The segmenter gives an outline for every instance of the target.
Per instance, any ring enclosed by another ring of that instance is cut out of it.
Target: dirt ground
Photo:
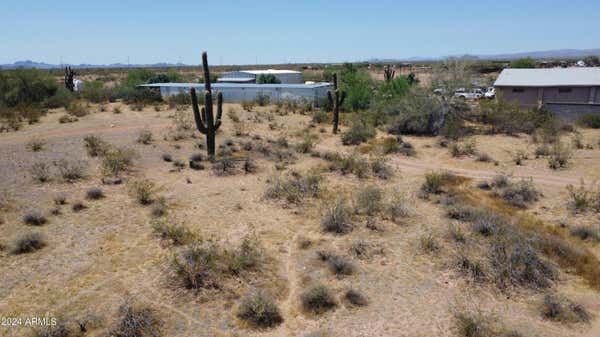
[[[326,191],[323,198],[309,199],[299,205],[286,205],[263,197],[269,178],[282,174],[271,161],[256,154],[257,173],[218,177],[209,170],[176,169],[160,157],[166,153],[185,162],[189,156],[200,151],[196,144],[205,142],[202,135],[177,141],[163,139],[172,127],[174,110],[162,105],[160,112],[149,106],[142,111],[133,111],[120,103],[110,103],[106,112],[97,112],[97,105],[90,106],[92,113],[73,123],[59,124],[62,111],[53,111],[36,124],[17,132],[0,134],[0,194],[8,203],[0,212],[0,243],[8,245],[21,233],[39,231],[47,237],[47,246],[30,254],[13,255],[0,250],[0,312],[3,317],[51,316],[66,320],[92,315],[101,319],[85,336],[103,336],[114,323],[120,303],[130,296],[160,312],[166,336],[304,336],[314,332],[326,336],[456,336],[455,311],[463,307],[475,307],[525,336],[600,336],[600,294],[576,275],[563,270],[551,289],[584,306],[593,315],[590,323],[566,324],[544,319],[539,311],[544,292],[520,289],[505,294],[490,284],[474,284],[458,273],[455,264],[458,249],[448,236],[449,221],[442,206],[416,197],[426,172],[447,170],[480,182],[503,172],[515,178],[531,178],[544,195],[526,211],[553,225],[598,225],[599,215],[591,213],[575,214],[567,208],[568,194],[565,186],[585,181],[588,186],[600,179],[600,130],[581,129],[584,142],[594,147],[575,151],[568,169],[550,170],[544,158],[534,159],[535,145],[528,136],[472,136],[479,151],[488,153],[498,164],[481,162],[472,157],[452,158],[447,148],[440,147],[438,138],[404,136],[418,152],[413,158],[394,153],[387,156],[395,175],[386,181],[374,177],[362,178],[321,170]],[[128,194],[127,182],[143,177],[153,180],[170,206],[168,218],[226,246],[236,246],[245,235],[256,234],[269,260],[250,276],[235,278],[227,292],[196,293],[173,286],[168,273],[174,250],[153,234],[149,207],[140,205]],[[324,233],[319,226],[324,205],[340,195],[351,196],[359,187],[376,184],[388,195],[394,191],[405,192],[413,207],[413,214],[398,224],[378,217],[379,231],[368,230],[362,220],[347,236]],[[216,141],[220,145],[225,139],[250,140],[256,134],[265,139],[287,138],[292,145],[301,142],[298,132],[308,127],[312,117],[296,113],[281,115],[273,112],[274,107],[258,107],[247,113],[237,104],[226,104],[224,111],[235,110],[242,121],[235,124],[226,113]],[[102,185],[99,159],[87,156],[82,139],[93,134],[115,145],[135,149],[139,155],[122,185]],[[254,287],[267,288],[275,297],[285,320],[277,327],[262,330],[248,328],[234,316],[240,298]],[[85,179],[71,184],[55,178],[46,183],[33,182],[29,169],[36,161],[53,162],[63,158],[85,163]],[[327,284],[340,302],[334,310],[318,316],[302,312],[299,297],[305,288],[316,282]],[[357,272],[341,278],[333,275],[315,255],[322,248],[352,257]],[[316,151],[354,152],[358,147],[342,145],[340,137],[332,134],[328,123],[308,129],[318,137]],[[323,159],[297,153],[297,160],[284,171],[303,171],[328,165]],[[368,299],[368,306],[355,308],[342,299],[345,289],[359,289]],[[425,253],[418,247],[421,236],[432,232],[443,248],[435,253]],[[48,223],[39,227],[24,225],[22,215],[35,209],[47,215]],[[375,252],[365,260],[350,256],[350,247],[361,239]],[[1,336],[29,336],[31,328],[0,326]],[[50,215],[54,197],[63,192],[69,202],[58,215]],[[106,196],[99,200],[85,200],[85,191],[92,187],[100,187]],[[139,132],[145,128],[152,131],[154,140],[148,146],[136,142]],[[518,149],[530,154],[522,166],[517,166],[511,158]],[[46,142],[41,151],[31,152],[26,145],[34,138]],[[599,244],[580,241],[581,245],[600,257]],[[74,213],[69,206],[80,199],[88,208]],[[112,114],[114,105],[122,106],[122,114]],[[307,248],[299,244],[307,238],[313,243]]]

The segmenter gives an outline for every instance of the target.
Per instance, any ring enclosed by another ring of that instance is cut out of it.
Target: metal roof
[[[530,69],[504,69],[499,76],[493,86],[541,87],[572,86],[600,86],[600,67],[576,67],[571,68]]]
[[[211,87],[214,89],[225,88],[246,88],[250,89],[267,88],[282,88],[305,89],[325,87],[331,86],[331,84],[327,82],[320,82],[322,83],[308,84],[265,84],[243,83],[211,83]],[[141,87],[170,87],[191,88],[191,87],[204,89],[204,83],[151,83],[153,84],[148,84],[138,85]]]
[[[240,72],[250,73],[253,74],[257,75],[264,74],[300,74],[302,73],[298,71],[288,70],[266,69],[268,70],[241,70]]]
[[[218,82],[251,82],[257,80],[253,77],[220,77],[222,78],[218,78]]]

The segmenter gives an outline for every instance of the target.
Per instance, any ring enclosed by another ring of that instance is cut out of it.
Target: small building
[[[259,95],[268,96],[271,103],[286,101],[294,101],[300,103],[319,105],[326,97],[328,92],[332,87],[330,83],[300,84],[264,84],[242,83],[213,83],[211,86],[214,96],[218,91],[222,93],[225,102],[232,103],[255,101]],[[169,96],[180,94],[188,94],[190,89],[194,86],[199,94],[203,92],[204,88],[204,83],[155,83],[151,84],[139,85],[142,87],[151,87],[160,88],[161,95],[164,99]]]
[[[298,84],[302,83],[302,73],[298,71],[286,70],[281,70],[269,69],[267,70],[248,70],[234,71],[228,72],[218,79],[218,82],[223,83],[257,83],[258,77],[261,75],[272,75],[276,78],[283,84]]]
[[[530,69],[504,69],[499,76],[494,84],[498,99],[516,102],[519,106],[528,108],[543,107],[568,120],[573,120],[584,114],[595,113],[600,114],[600,67],[572,67],[570,68]]]

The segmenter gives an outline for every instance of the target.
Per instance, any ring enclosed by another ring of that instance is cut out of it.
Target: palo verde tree
[[[394,79],[395,73],[395,71],[392,66],[388,65],[387,64],[384,68],[384,78],[386,82],[390,82]]]
[[[217,111],[216,119],[214,118],[213,111],[213,104],[209,70],[207,58],[207,53],[203,52],[202,56],[205,88],[204,93],[204,106],[199,110],[195,88],[191,87],[190,91],[192,102],[192,107],[196,124],[197,130],[206,136],[207,152],[209,157],[214,158],[215,152],[215,135],[221,124],[222,108],[222,102],[223,100],[221,91],[217,93],[216,107]]]
[[[334,91],[328,91],[328,99],[329,103],[333,110],[333,134],[337,134],[338,129],[339,117],[339,110],[342,105],[346,95],[345,91],[338,90],[337,74],[333,73],[333,81]]]
[[[65,69],[64,82],[65,86],[69,91],[73,92],[75,87],[74,82],[75,71],[69,66],[68,65]]]

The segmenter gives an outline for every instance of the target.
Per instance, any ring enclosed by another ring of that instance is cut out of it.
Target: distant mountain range
[[[456,57],[473,59],[478,60],[490,60],[507,61],[522,58],[529,57],[537,59],[573,59],[584,58],[588,56],[600,56],[600,49],[560,49],[558,50],[539,51],[516,53],[489,55],[457,55],[442,57],[429,57],[391,58],[382,59],[376,58],[366,60],[369,62],[398,62],[407,61],[411,62],[422,61],[436,61],[451,57]],[[12,64],[4,64],[0,65],[0,69],[34,68],[41,69],[57,69],[68,65],[74,68],[84,69],[89,68],[157,68],[178,67],[191,66],[181,63],[165,63],[143,64],[127,64],[117,63],[101,65],[85,64],[67,64],[59,65],[40,62],[36,62],[29,60],[24,61],[18,61]]]
[[[83,69],[96,68],[165,68],[172,67],[189,66],[182,63],[166,63],[144,64],[127,64],[117,63],[101,65],[85,64],[66,64],[60,65],[41,62],[37,62],[29,60],[23,61],[18,61],[12,64],[4,64],[0,65],[0,69],[10,69],[25,68],[48,69],[57,69],[62,68],[66,66],[70,66],[73,68]]]
[[[464,55],[453,55],[441,57],[414,57],[403,59],[373,59],[367,60],[373,62],[390,62],[413,61],[437,61],[452,57],[465,58],[477,60],[485,60],[508,61],[516,59],[530,57],[536,59],[573,59],[584,58],[590,56],[600,56],[600,49],[560,49],[556,50],[540,51],[500,54]]]

